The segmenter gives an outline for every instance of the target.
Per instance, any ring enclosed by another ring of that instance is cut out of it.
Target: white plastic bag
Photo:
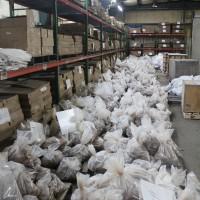
[[[200,200],[200,183],[196,176],[193,172],[192,172],[187,175],[187,181],[185,190],[183,191],[178,199],[179,200]]]
[[[14,176],[13,175],[9,167],[9,166],[2,164],[0,166],[0,199],[3,200],[23,200],[22,196],[20,192]]]
[[[17,132],[17,136],[16,143],[23,144],[30,144],[28,145],[35,144],[41,144],[45,141],[46,137],[44,132],[44,128],[43,124],[31,121],[29,122],[27,122],[27,123],[23,129],[18,129]]]
[[[56,173],[61,180],[66,181],[70,180],[74,180],[76,177],[77,172],[79,172],[81,168],[81,164],[78,158],[74,157],[65,157],[61,162],[56,172]]]
[[[116,157],[111,157],[106,163],[107,174],[111,176],[109,186],[114,187],[112,188],[122,189],[124,193],[124,199],[135,199],[139,198],[140,188],[140,181],[141,179],[146,180],[151,182],[152,180],[152,176],[145,170],[138,166],[137,166],[130,164],[126,165],[125,166],[123,157],[121,153],[120,153],[115,156]]]
[[[106,160],[108,159],[110,155],[109,153],[105,151],[101,151],[97,153],[96,152],[96,151],[93,146],[94,145],[89,145],[89,147],[88,147],[92,155],[88,161],[88,169],[94,172],[101,172],[105,171],[104,165]]]
[[[129,139],[127,138],[122,137],[122,130],[120,129],[118,130],[116,130],[112,132],[107,132],[105,136],[104,137],[104,149],[109,152],[112,153],[116,152],[120,149],[125,149]]]
[[[133,159],[141,159],[149,161],[150,160],[150,156],[148,152],[145,147],[136,140],[136,138],[132,138],[131,141],[130,139],[127,145],[126,150],[129,156]]]
[[[97,136],[97,131],[95,127],[94,123],[88,121],[84,121],[80,124],[79,129],[81,133],[81,143],[83,144],[87,144],[94,141]]]
[[[109,110],[106,108],[106,104],[105,103],[100,97],[96,97],[96,101],[95,105],[96,109],[96,114],[98,118],[104,120],[108,120],[111,114]]]

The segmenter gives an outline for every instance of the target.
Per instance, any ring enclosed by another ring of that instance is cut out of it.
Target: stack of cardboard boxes
[[[74,39],[74,44],[75,50],[75,54],[79,54],[83,53],[83,41],[82,36],[75,36],[73,37]]]
[[[1,19],[0,22],[0,46],[3,48],[15,48],[24,50],[31,54],[34,57],[42,56],[53,55],[53,32],[52,30],[43,28],[35,27],[34,21],[33,10],[27,10],[27,15],[18,17]]]
[[[15,131],[15,130],[20,123],[24,120],[24,115],[23,115],[19,101],[19,99],[17,95],[1,95],[0,98],[0,141],[1,141],[11,136]]]
[[[63,34],[59,34],[58,38],[59,48],[59,55],[70,55],[75,54],[75,49],[74,40],[72,36]]]
[[[0,91],[0,95],[18,95],[22,110],[25,118],[28,119],[32,119],[36,121],[38,121],[42,119],[44,114],[45,114],[51,110],[52,106],[52,98],[50,88],[50,84],[47,82],[45,82],[37,80],[33,80],[29,79],[30,80],[14,81],[5,81],[1,82]]]

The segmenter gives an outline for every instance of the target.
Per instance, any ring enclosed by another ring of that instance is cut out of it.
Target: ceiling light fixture
[[[119,5],[117,6],[119,11],[122,12],[123,12],[123,10],[122,6]]]
[[[152,8],[158,8],[158,7],[154,2],[152,5]]]
[[[111,0],[111,3],[116,3],[118,1],[116,0]]]

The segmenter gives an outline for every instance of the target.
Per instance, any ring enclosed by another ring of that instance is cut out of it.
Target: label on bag
[[[71,82],[70,78],[69,80],[68,78],[66,81],[67,90],[71,88],[72,87]]]
[[[98,67],[101,71],[101,63],[98,63]]]
[[[89,70],[90,76],[92,73],[93,69],[91,67]]]
[[[175,193],[174,191],[164,187],[154,184],[151,183],[143,180],[142,179],[140,183],[142,194],[142,196],[144,200],[175,200],[176,198]]]
[[[41,92],[45,92],[47,89],[46,85],[44,88],[43,86],[40,90]]]
[[[78,66],[78,70],[81,75],[82,73],[82,67],[80,66]]]
[[[10,122],[11,122],[11,119],[8,108],[0,108],[0,125]]]
[[[2,71],[1,73],[0,71],[0,80],[6,80],[7,78],[7,72],[6,71]]]

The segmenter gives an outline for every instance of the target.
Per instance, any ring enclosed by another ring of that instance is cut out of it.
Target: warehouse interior
[[[0,0],[0,200],[200,200],[200,41],[200,0]]]

